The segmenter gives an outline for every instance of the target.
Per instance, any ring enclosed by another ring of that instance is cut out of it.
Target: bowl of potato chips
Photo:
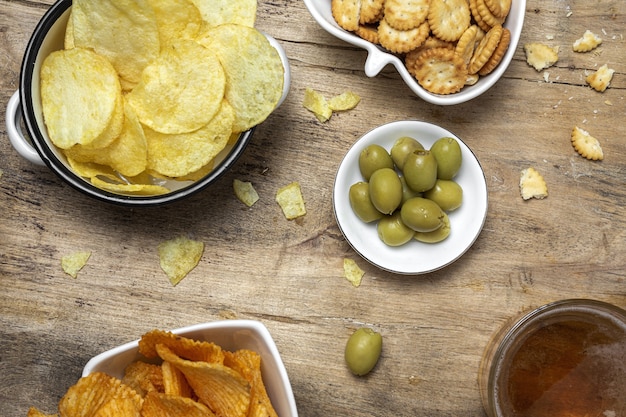
[[[285,52],[275,39],[255,28],[256,0],[167,0],[155,2],[138,2],[130,0],[110,0],[95,2],[87,0],[59,0],[46,12],[34,31],[25,52],[20,79],[20,88],[7,105],[7,129],[12,145],[24,157],[34,163],[47,166],[73,187],[90,196],[115,204],[141,206],[165,204],[193,194],[213,183],[231,167],[246,148],[256,127],[268,118],[287,96],[290,84],[289,64]]]
[[[367,53],[364,65],[365,74],[369,77],[375,77],[388,65],[393,66],[406,84],[417,96],[430,103],[440,105],[454,105],[468,101],[484,93],[501,78],[513,58],[520,36],[524,20],[526,0],[383,0],[363,2],[354,0],[304,0],[305,5],[317,23],[330,34],[356,47],[364,49]]]
[[[277,348],[268,330],[261,322],[250,320],[226,320],[198,324],[170,331],[155,329],[144,333],[139,339],[119,346],[93,357],[85,366],[81,378],[69,388],[59,401],[58,410],[60,415],[90,415],[193,416],[212,416],[233,417],[256,416],[297,417],[298,413],[289,378]]]

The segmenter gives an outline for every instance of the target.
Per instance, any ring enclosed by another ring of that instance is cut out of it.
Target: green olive
[[[433,187],[437,178],[437,162],[433,154],[427,150],[416,150],[409,154],[406,159],[402,170],[407,183],[410,188],[417,192],[423,192]]]
[[[344,356],[348,367],[352,373],[359,376],[366,375],[374,368],[378,361],[382,351],[382,335],[369,328],[359,328],[350,336],[346,344]]]
[[[359,155],[359,170],[367,182],[376,170],[383,168],[389,168],[393,169],[394,167],[393,161],[388,151],[380,145],[373,144],[366,147]]]
[[[403,204],[409,199],[415,197],[422,196],[422,193],[418,193],[414,191],[408,186],[404,177],[405,176],[400,176],[400,178],[402,185],[402,191],[403,193],[402,200],[401,204]]]
[[[378,221],[377,228],[378,236],[386,245],[394,247],[403,245],[411,240],[415,234],[414,230],[406,226],[402,220],[400,211],[397,211],[389,216],[385,216]]]
[[[357,182],[350,187],[349,192],[349,198],[350,204],[354,212],[360,220],[367,223],[375,221],[381,218],[384,215],[375,208],[371,201],[369,191],[369,184],[366,182]]]
[[[381,168],[373,173],[370,178],[369,185],[369,189],[370,199],[375,208],[383,214],[390,214],[400,206],[402,199],[402,185],[399,177],[395,170],[388,168]]]
[[[424,193],[423,197],[430,199],[439,205],[441,209],[448,212],[455,210],[461,206],[463,199],[463,191],[460,185],[454,181],[438,179],[436,182],[434,187]]]
[[[393,145],[390,152],[393,161],[398,169],[402,170],[407,156],[412,152],[416,150],[424,149],[423,145],[418,141],[412,137],[404,136],[396,140]]]
[[[446,239],[450,234],[451,230],[450,223],[448,215],[444,213],[443,224],[439,228],[434,230],[430,232],[415,232],[414,239],[421,242],[428,243],[437,243],[442,241]]]
[[[442,210],[436,203],[431,200],[421,197],[415,197],[404,203],[400,211],[403,223],[410,228],[417,232],[429,232],[441,227],[445,213]]]
[[[437,161],[437,177],[440,179],[451,180],[456,176],[462,164],[462,154],[460,146],[456,139],[449,137],[444,137],[439,139],[432,145],[430,149]]]

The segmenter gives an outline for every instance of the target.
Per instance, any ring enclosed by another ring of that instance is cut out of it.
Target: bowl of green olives
[[[488,201],[486,180],[480,164],[473,152],[460,138],[442,127],[421,121],[394,121],[378,127],[363,135],[347,152],[337,171],[333,193],[333,205],[336,221],[346,240],[360,256],[383,270],[404,275],[417,275],[436,271],[456,261],[471,247],[480,234],[486,218]]]

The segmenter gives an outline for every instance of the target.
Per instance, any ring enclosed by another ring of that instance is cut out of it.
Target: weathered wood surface
[[[95,354],[138,337],[153,327],[165,329],[233,317],[260,320],[269,328],[284,359],[301,416],[484,416],[475,378],[483,349],[494,331],[517,312],[562,298],[591,297],[626,307],[626,139],[624,135],[626,72],[625,40],[626,3],[620,0],[528,0],[523,34],[512,65],[493,89],[470,103],[449,107],[432,106],[415,97],[391,68],[371,80],[361,70],[366,54],[332,37],[317,26],[302,2],[290,0],[260,1],[258,27],[278,39],[290,58],[293,85],[286,101],[256,132],[251,144],[231,172],[209,189],[181,203],[148,210],[122,208],[97,202],[71,189],[47,169],[31,165],[14,151],[7,138],[3,110],[0,136],[0,415],[24,417],[30,404],[52,413],[65,390],[77,380],[86,361]],[[341,159],[356,138],[380,124],[403,119],[418,119],[435,123],[455,132],[474,150],[485,171],[489,195],[488,216],[483,231],[472,248],[457,263],[435,273],[413,278],[386,273],[361,261],[344,240],[333,218],[331,198],[334,175]],[[21,59],[30,34],[51,1],[0,0],[0,101],[5,104],[18,86]],[[182,234],[204,241],[207,249],[199,266],[176,287],[172,287],[158,266],[157,243]],[[352,328],[369,324],[384,335],[384,352],[376,370],[366,378],[354,378],[343,364],[343,348]],[[351,89],[363,97],[358,107],[321,125],[301,104],[306,86],[330,96]],[[285,221],[273,198],[277,188],[294,180],[301,183],[309,214],[297,221]],[[562,46],[559,63],[548,70],[549,80],[526,64],[521,45],[532,40]],[[594,163],[577,156],[568,139],[574,124],[585,128],[601,140],[606,160]],[[546,200],[521,201],[518,189],[519,171],[534,165],[546,178],[550,195]],[[606,63],[616,70],[611,88],[601,95],[585,85],[584,74]],[[76,250],[92,250],[91,260],[74,281],[61,271],[60,257]],[[231,187],[234,178],[252,181],[262,198],[249,210],[234,198]],[[589,29],[603,36],[604,42],[597,51],[582,55],[571,52],[571,43]],[[353,257],[366,272],[362,285],[356,289],[343,278],[342,258]]]

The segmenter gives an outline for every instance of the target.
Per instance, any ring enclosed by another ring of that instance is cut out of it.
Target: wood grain
[[[76,381],[89,358],[154,328],[165,329],[233,317],[261,320],[274,336],[292,382],[300,416],[483,416],[476,378],[481,355],[492,334],[516,313],[558,299],[581,297],[600,299],[626,308],[626,139],[622,130],[626,114],[625,2],[618,0],[528,1],[522,39],[506,75],[487,93],[469,103],[450,107],[433,106],[415,97],[390,67],[371,80],[362,73],[365,53],[330,36],[314,23],[303,2],[288,0],[260,1],[258,27],[278,39],[291,59],[292,87],[286,102],[257,130],[246,152],[218,183],[183,202],[155,209],[131,209],[100,203],[71,189],[46,168],[30,165],[11,148],[2,111],[0,130],[0,401],[3,417],[25,416],[30,405],[52,414],[61,395]],[[472,148],[484,169],[489,191],[488,216],[483,231],[471,249],[453,265],[425,276],[407,277],[383,272],[359,258],[344,240],[333,218],[331,195],[335,172],[345,152],[358,137],[380,124],[403,119],[422,119],[453,131]],[[0,101],[6,103],[18,86],[22,55],[34,27],[52,1],[0,0]],[[174,288],[159,267],[156,248],[160,241],[184,234],[206,242],[202,263]],[[352,329],[364,325],[378,329],[384,336],[383,355],[375,371],[365,378],[354,378],[343,363],[343,348]],[[330,96],[351,89],[363,97],[357,109],[336,115],[322,125],[301,105],[306,86]],[[309,213],[298,221],[286,221],[274,201],[275,190],[292,181],[300,181]],[[533,40],[561,46],[559,63],[547,70],[548,81],[525,62],[522,45]],[[601,140],[606,160],[594,163],[577,156],[568,138],[574,124],[583,126]],[[538,169],[547,180],[550,196],[544,200],[521,201],[518,189],[519,172],[530,165]],[[583,76],[606,62],[616,70],[611,87],[601,95],[585,85]],[[76,279],[69,278],[60,268],[60,257],[76,250],[92,250],[92,258]],[[248,209],[233,197],[231,182],[236,178],[253,182],[262,199]],[[604,42],[597,52],[573,54],[570,44],[588,29],[603,35]],[[342,258],[353,257],[366,272],[362,285],[356,289],[343,278]]]

